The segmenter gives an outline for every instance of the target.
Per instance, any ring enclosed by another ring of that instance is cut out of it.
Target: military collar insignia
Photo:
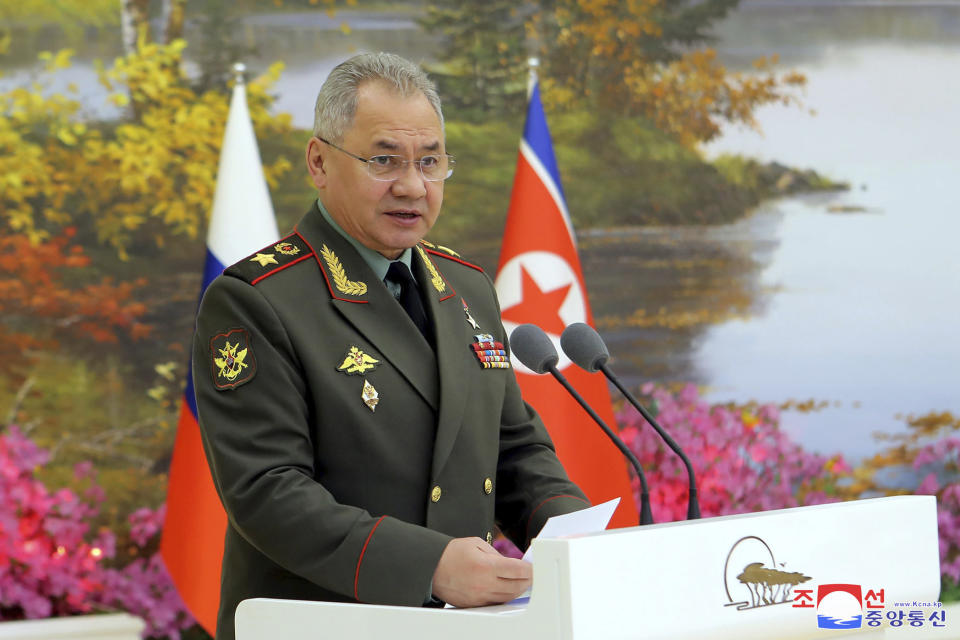
[[[336,369],[349,375],[359,375],[375,368],[380,361],[371,357],[355,346],[351,346],[343,361]]]
[[[427,247],[445,252],[450,255],[459,258],[460,254],[454,250],[449,248],[442,245],[437,245],[425,240],[421,240],[421,244]]]
[[[235,389],[241,385],[253,379],[257,369],[256,363],[251,346],[251,341],[249,332],[241,327],[213,336],[210,341],[211,372],[213,376],[214,386],[219,390]]]
[[[427,255],[424,249],[418,244],[416,248],[430,274],[431,279],[431,283],[438,293],[444,293],[446,290],[446,284],[436,267]]]
[[[474,336],[475,342],[470,345],[471,348],[484,369],[509,369],[511,366],[503,344],[494,340],[493,336],[489,334],[479,334]]]
[[[353,296],[364,296],[367,292],[367,286],[365,282],[350,280],[347,275],[344,268],[336,254],[325,245],[322,245],[320,254],[323,258],[329,270],[335,286],[340,293]]]
[[[256,255],[250,258],[250,262],[258,262],[261,267],[265,267],[269,264],[279,264],[275,258],[273,253],[259,253],[259,251]]]

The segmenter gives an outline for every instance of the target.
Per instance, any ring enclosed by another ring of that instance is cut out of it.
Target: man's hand
[[[433,594],[438,598],[458,607],[470,607],[504,603],[522,594],[532,583],[532,565],[521,560],[504,557],[490,545],[478,537],[453,539],[444,550],[433,576]]]

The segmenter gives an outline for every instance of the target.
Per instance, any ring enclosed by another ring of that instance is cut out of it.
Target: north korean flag
[[[561,354],[558,367],[610,427],[616,429],[606,378],[598,374],[590,374],[570,362],[560,348],[560,335],[566,326],[575,322],[593,323],[571,221],[566,206],[537,81],[533,78],[525,128],[520,150],[496,279],[496,288],[501,303],[502,317],[508,336],[518,324],[533,323],[545,330]],[[534,374],[514,358],[513,364],[524,397],[540,414],[554,442],[560,459],[571,478],[595,504],[620,496],[620,504],[611,521],[613,527],[634,526],[639,521],[625,459],[587,414],[551,376]]]

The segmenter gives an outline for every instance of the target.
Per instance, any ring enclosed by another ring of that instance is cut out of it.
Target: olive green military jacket
[[[411,262],[435,331],[435,351],[348,241],[330,227],[315,205],[289,236],[229,268],[206,290],[198,316],[193,355],[193,373],[202,438],[215,483],[228,517],[217,638],[234,638],[233,617],[238,602],[254,596],[420,606],[428,598],[433,574],[445,546],[452,537],[478,536],[490,540],[496,524],[523,549],[549,516],[585,508],[585,495],[568,480],[540,418],[522,399],[513,371],[494,354],[484,369],[477,336],[507,345],[492,281],[481,269],[427,243],[415,247]]]

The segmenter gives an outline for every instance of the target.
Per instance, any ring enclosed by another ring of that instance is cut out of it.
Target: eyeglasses
[[[408,164],[413,163],[418,167],[420,173],[424,180],[433,182],[446,180],[452,175],[455,164],[455,158],[449,154],[439,154],[427,155],[415,160],[408,160],[399,155],[378,155],[366,158],[353,154],[323,138],[317,137],[320,141],[345,154],[366,164],[368,172],[373,179],[380,181],[395,181],[402,176]]]

